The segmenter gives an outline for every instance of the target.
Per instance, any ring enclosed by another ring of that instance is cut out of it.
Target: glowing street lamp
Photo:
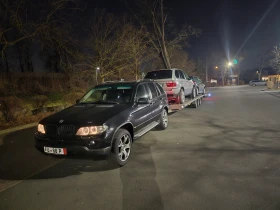
[[[218,69],[218,66],[215,66],[215,69]]]
[[[98,84],[98,78],[97,80],[98,72],[100,69],[100,67],[97,67],[96,70],[96,84]]]
[[[228,64],[229,67],[233,65],[232,64],[230,61]]]

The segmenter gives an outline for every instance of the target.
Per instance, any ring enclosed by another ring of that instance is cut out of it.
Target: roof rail
[[[141,80],[137,80],[137,82],[144,81],[156,81],[152,79],[139,79]]]
[[[126,80],[122,79],[121,80],[107,81],[102,82],[104,83],[109,83],[122,82]]]

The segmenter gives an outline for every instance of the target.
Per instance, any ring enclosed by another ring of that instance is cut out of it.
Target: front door
[[[152,114],[154,108],[153,107],[152,101],[148,104],[138,104],[136,103],[139,98],[145,98],[150,96],[149,92],[144,84],[140,84],[137,88],[135,97],[134,102],[135,100],[134,110],[131,115],[131,120],[134,126],[135,132],[137,132],[150,123],[150,121]]]
[[[160,94],[161,95],[157,90],[156,87],[153,82],[152,84],[151,82],[146,84],[148,87],[150,91],[150,97],[152,101],[153,109],[153,111],[151,117],[151,122],[156,121],[161,113],[162,107],[162,103],[163,95],[161,98]]]

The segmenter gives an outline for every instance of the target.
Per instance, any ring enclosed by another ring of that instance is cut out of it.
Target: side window
[[[180,74],[178,70],[175,70],[175,74],[176,78],[180,78]]]
[[[182,72],[187,80],[188,78],[189,80],[189,77],[183,70]]]
[[[180,78],[182,79],[186,79],[184,75],[183,71],[180,71]]]
[[[150,89],[152,96],[152,98],[156,98],[158,95],[156,88],[153,83],[147,83],[147,84]]]
[[[148,97],[148,94],[144,85],[140,84],[137,89],[136,98],[136,100],[140,98],[147,97]]]
[[[163,86],[161,86],[157,83],[155,83],[158,90],[159,90],[160,94],[160,95],[165,94],[165,92],[162,87]]]

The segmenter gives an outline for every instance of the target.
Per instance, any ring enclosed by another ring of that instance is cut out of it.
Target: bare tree
[[[170,56],[168,50],[174,47],[178,47],[178,46],[182,47],[181,44],[186,44],[189,37],[193,35],[197,35],[200,34],[200,30],[196,29],[191,26],[184,26],[182,30],[177,33],[173,33],[173,37],[170,37],[171,33],[168,34],[166,31],[167,15],[164,10],[163,0],[154,0],[152,1],[146,0],[141,1],[141,3],[144,7],[147,12],[147,17],[151,23],[153,29],[153,33],[150,33],[150,40],[151,44],[155,50],[162,59],[166,68],[171,68]]]
[[[84,65],[93,71],[97,71],[97,67],[101,67],[98,73],[99,78],[103,81],[107,78],[121,79],[124,75],[126,78],[130,77],[139,78],[142,64],[152,58],[153,54],[148,47],[149,41],[148,37],[149,33],[144,26],[136,27],[128,17],[117,17],[111,14],[106,13],[103,11],[96,11],[94,20],[91,29],[91,36],[88,45],[89,51],[92,52],[85,56]]]
[[[133,73],[136,80],[140,78],[141,74],[141,66],[146,62],[150,60],[154,57],[153,51],[149,48],[149,40],[148,38],[149,34],[145,27],[140,25],[139,29],[130,22],[129,23],[125,23],[123,28],[122,29],[126,34],[125,38],[124,47],[123,51],[128,52],[127,57],[127,63],[130,64],[128,68],[132,68]]]
[[[188,75],[191,75],[196,73],[196,63],[192,60],[190,59],[189,54],[185,51],[181,49],[175,49],[177,48],[169,50],[170,54],[170,58],[171,64],[172,66],[176,66],[176,68],[180,68],[185,70]]]
[[[0,42],[2,57],[5,57],[5,53],[6,49],[24,40],[29,39],[33,39],[35,36],[46,33],[47,29],[52,25],[56,24],[60,21],[57,17],[57,14],[62,10],[66,8],[69,3],[75,3],[75,0],[57,0],[51,1],[50,5],[41,4],[42,13],[38,14],[39,18],[29,17],[29,15],[37,12],[29,1],[23,0],[10,1],[6,0],[0,0],[0,12],[1,10],[0,19]]]
[[[108,14],[103,11],[96,11],[95,15],[91,29],[91,36],[88,44],[88,48],[92,52],[84,57],[84,65],[85,65],[95,72],[97,67],[100,67],[99,76],[103,82],[106,77],[112,76],[116,74],[120,76],[121,72],[127,67],[127,56],[128,52],[123,52],[123,46],[126,41],[126,35],[124,30],[121,30],[121,26],[120,19],[115,16],[111,14]]]
[[[279,44],[275,46],[274,47],[272,53],[272,58],[269,62],[271,67],[274,68],[277,74],[277,88],[279,88],[279,82],[280,66],[280,44]]]

